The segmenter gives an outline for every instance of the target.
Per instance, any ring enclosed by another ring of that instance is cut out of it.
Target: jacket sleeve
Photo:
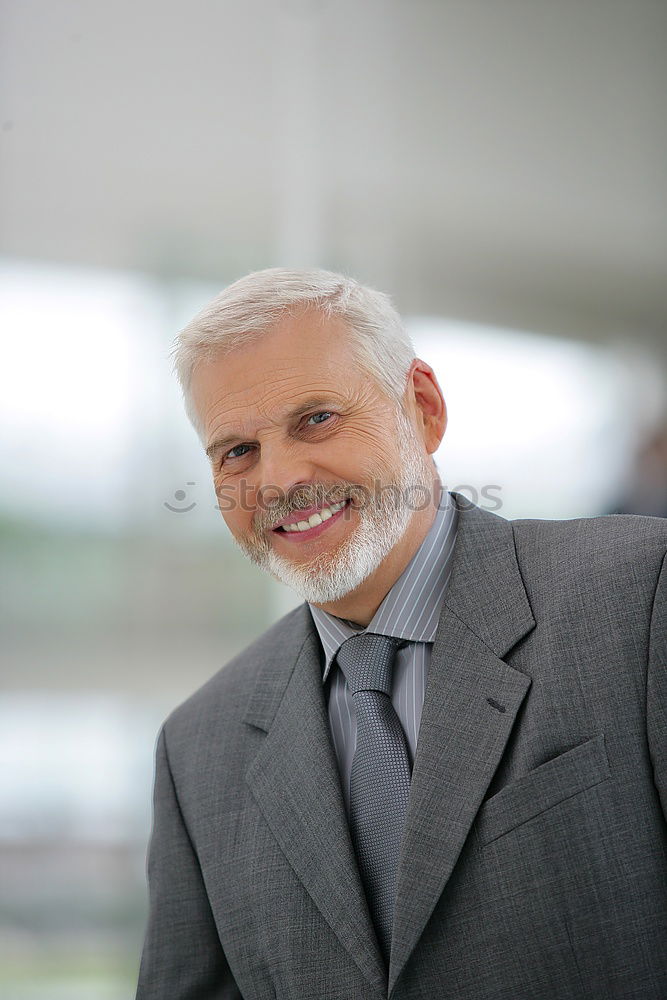
[[[650,626],[649,655],[647,673],[647,731],[649,750],[654,776],[654,780],[661,801],[663,814],[667,820],[667,554],[663,559],[654,599]]]
[[[163,725],[158,737],[156,749],[152,831],[148,852],[147,868],[149,895],[149,913],[135,1000],[242,1000],[242,996],[232,976],[219,940],[197,857],[183,819],[169,765]]]

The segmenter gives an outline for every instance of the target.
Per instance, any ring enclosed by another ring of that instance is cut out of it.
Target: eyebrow
[[[332,401],[329,397],[317,396],[306,400],[297,407],[287,413],[286,418],[290,420],[300,417],[311,410],[328,406],[333,407]],[[229,434],[221,438],[216,439],[206,447],[205,453],[210,460],[221,450],[232,445],[236,442],[243,440],[244,436],[241,432],[236,434]],[[335,404],[338,409],[340,404]]]

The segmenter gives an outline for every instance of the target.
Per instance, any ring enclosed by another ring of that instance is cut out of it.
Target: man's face
[[[238,545],[250,559],[314,603],[332,602],[360,585],[380,564],[409,526],[415,504],[424,504],[425,492],[432,488],[433,470],[424,445],[410,421],[351,358],[348,330],[339,318],[326,319],[310,310],[288,318],[265,336],[216,360],[200,363],[193,374],[192,396],[203,423],[215,487],[223,517]]]

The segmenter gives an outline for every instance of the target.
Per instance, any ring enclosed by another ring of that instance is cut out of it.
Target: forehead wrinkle
[[[276,382],[282,382],[281,390],[288,393],[292,387],[300,389],[306,384],[315,391],[334,392],[340,383],[341,375],[345,378],[345,384],[349,384],[351,372],[348,365],[331,358],[319,356],[314,359],[315,364],[309,363],[310,359],[299,357],[275,358],[270,360],[269,368],[262,373],[255,371],[250,360],[244,359],[243,369],[235,378],[232,372],[232,380],[238,386],[242,378],[242,384],[234,391],[226,390],[222,383],[214,388],[215,395],[205,409],[205,416],[222,404],[228,403],[224,408],[228,410],[230,397],[233,401],[235,395],[256,396],[254,403],[261,410],[265,405],[265,400],[276,393]],[[255,377],[253,381],[246,382],[244,378],[248,376]],[[322,379],[331,385],[321,386]]]
[[[207,411],[224,405],[226,413],[236,408],[250,408],[245,398],[252,397],[252,406],[256,407],[260,412],[267,413],[275,397],[292,391],[295,396],[318,393],[323,394],[337,395],[335,383],[331,385],[321,385],[321,378],[317,378],[305,384],[303,375],[290,366],[286,374],[282,375],[280,369],[272,369],[271,373],[264,378],[258,379],[256,383],[229,391],[220,386],[220,391],[207,407]],[[281,383],[277,390],[276,382]]]
[[[270,423],[279,423],[302,405],[308,400],[325,399],[340,402],[343,398],[339,390],[333,387],[311,384],[304,386],[302,380],[296,380],[295,391],[288,394],[286,400],[276,400],[273,386],[268,387],[259,394],[253,401],[252,407],[248,406],[243,400],[232,400],[231,405],[227,405],[224,412],[225,424],[234,422],[233,414],[237,411],[253,411],[249,420],[241,419],[239,423],[244,426],[256,423],[255,412],[259,418],[264,418]],[[229,403],[229,395],[225,400]],[[287,391],[291,387],[286,386]]]
[[[301,356],[297,358],[277,359],[271,359],[271,376],[284,373],[301,381],[304,377],[317,378],[337,377],[342,370],[348,371],[350,366],[347,362],[319,353],[313,357]]]
[[[227,421],[230,413],[232,414],[237,410],[242,412],[249,409],[248,404],[243,397],[257,390],[257,386],[261,386],[265,380],[259,380],[255,386],[244,386],[234,391],[220,385],[218,390],[205,409],[205,422],[211,413],[213,414],[212,425],[210,435],[218,434],[221,427],[225,426],[221,421]],[[260,391],[255,404],[260,412],[265,408],[265,400],[270,391],[268,387]]]

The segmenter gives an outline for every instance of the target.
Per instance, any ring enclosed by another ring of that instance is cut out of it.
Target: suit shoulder
[[[258,674],[267,661],[293,657],[300,641],[304,637],[309,611],[305,602],[286,614],[231,659],[208,680],[173,710],[167,718],[164,725],[172,730],[191,725],[198,720],[202,721],[211,716],[224,717],[236,716],[243,711],[256,682]]]
[[[633,549],[638,545],[650,551],[655,549],[664,551],[667,547],[667,518],[628,514],[609,514],[597,516],[568,519],[517,519],[510,521],[518,541],[552,547],[561,547],[585,545],[598,548],[601,543]]]
[[[667,548],[667,519],[640,515],[613,514],[591,517],[558,520],[540,519],[518,519],[510,521],[513,529],[519,566],[534,568],[540,574],[585,578],[592,574],[599,576],[609,573],[619,580],[657,575]]]

